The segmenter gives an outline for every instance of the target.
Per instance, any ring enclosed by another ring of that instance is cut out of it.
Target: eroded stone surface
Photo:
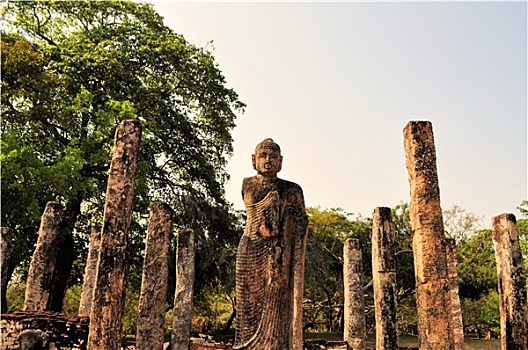
[[[407,172],[410,186],[410,216],[413,233],[413,248],[416,284],[416,291],[419,349],[430,350],[449,350],[454,349],[454,344],[451,318],[451,300],[449,292],[449,284],[444,231],[436,163],[436,154],[432,126],[431,122],[423,121],[410,121],[403,130]]]
[[[24,310],[47,310],[51,289],[52,276],[55,266],[57,255],[57,240],[59,233],[60,223],[62,219],[63,208],[61,204],[57,202],[48,202],[42,215],[37,243],[30,265],[25,292]]]
[[[140,297],[139,301],[136,342],[136,348],[143,350],[163,350],[165,312],[167,292],[169,257],[170,241],[170,237],[172,233],[172,209],[167,205],[160,202],[151,203],[148,226]]]
[[[96,283],[90,316],[91,321],[88,342],[88,350],[118,350],[120,346],[124,305],[126,266],[126,253],[132,217],[132,206],[139,153],[141,129],[139,121],[135,120],[124,120],[117,126],[115,137],[114,148],[108,181],[101,239],[101,245],[98,263]]]
[[[397,305],[396,284],[396,258],[393,250],[395,239],[394,227],[392,221],[390,208],[380,207],[374,209],[372,220],[372,268],[375,312],[376,328],[376,348],[387,350],[398,350],[398,339],[397,318],[396,309]]]
[[[448,264],[448,270],[450,292],[452,312],[454,343],[455,350],[460,350],[464,349],[464,335],[462,314],[461,305],[459,294],[459,288],[457,266],[457,262],[456,241],[453,239],[446,239],[446,248]]]
[[[514,214],[503,214],[492,218],[492,228],[497,267],[501,330],[501,346],[502,350],[511,350],[515,349],[524,350],[528,349],[528,317],[526,283],[526,277],[523,264],[523,259],[519,242],[518,230]]]
[[[80,350],[85,350],[88,335],[89,319],[86,317],[68,316],[60,313],[48,311],[15,311],[1,314],[0,326],[1,334],[1,349],[20,350],[29,349],[33,346],[38,345],[39,341],[43,349]]]
[[[192,313],[193,287],[195,272],[195,247],[194,234],[193,230],[188,229],[179,231],[177,237],[176,268],[176,287],[174,301],[174,315],[172,329],[171,341],[173,350],[189,350]]]
[[[101,241],[101,226],[96,226],[91,229],[89,248],[87,260],[84,273],[84,277],[82,290],[78,314],[80,316],[84,316],[89,317],[93,298],[96,279],[97,267]]]
[[[350,238],[345,241],[343,249],[344,263],[343,269],[344,289],[344,331],[343,338],[348,344],[350,350],[364,350],[366,347],[367,336],[366,331],[365,308],[363,285],[362,281],[363,273],[362,255],[360,242],[358,239]]]
[[[302,305],[304,278],[304,259],[307,229],[307,219],[301,186],[276,177],[282,166],[282,158],[279,145],[269,138],[258,144],[252,159],[254,169],[258,171],[256,176],[244,179],[242,186],[242,192],[247,214],[246,226],[238,247],[236,264],[237,324],[234,349],[265,349],[276,350],[289,349],[300,350],[302,346]]]

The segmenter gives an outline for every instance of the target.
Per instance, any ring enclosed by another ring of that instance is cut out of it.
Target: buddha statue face
[[[257,170],[257,173],[265,177],[275,177],[280,170],[281,170],[283,157],[282,157],[279,145],[272,140],[273,139],[268,138],[258,144],[255,150],[255,154],[252,155],[252,161],[254,169]]]

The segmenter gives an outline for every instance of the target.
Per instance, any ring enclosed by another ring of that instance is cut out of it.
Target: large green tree
[[[457,248],[457,266],[459,281],[459,292],[461,298],[469,298],[474,300],[478,299],[483,295],[497,289],[497,279],[496,260],[494,250],[491,229],[479,230],[473,237],[458,243]]]
[[[349,214],[338,208],[326,210],[311,207],[306,209],[309,217],[309,231],[307,241],[305,283],[305,318],[304,323],[306,328],[310,327],[315,329],[329,331],[340,331],[343,313],[343,244],[347,238],[352,237],[359,239],[362,247],[364,271],[366,271],[365,284],[369,281],[371,267],[370,256],[371,242],[370,244],[371,224],[370,219],[360,217],[354,218]]]
[[[96,224],[101,217],[115,128],[120,120],[133,118],[141,121],[143,130],[135,202],[136,234],[141,232],[140,224],[148,213],[148,204],[155,199],[165,201],[174,208],[176,226],[193,227],[199,236],[198,249],[217,251],[237,239],[229,204],[224,199],[225,166],[232,149],[231,131],[234,127],[236,115],[244,106],[233,89],[227,87],[226,81],[211,52],[195,46],[166,26],[150,4],[122,1],[23,1],[3,4],[1,120],[2,141],[2,225],[16,229],[15,251],[11,271],[20,261],[27,264],[35,243],[39,219],[47,200],[57,200],[65,206],[65,215],[61,229],[59,261],[50,308],[59,311],[75,258],[85,249],[89,224]],[[220,268],[212,258],[204,262],[198,261],[198,273],[216,273]],[[132,239],[132,246],[138,248],[142,239]]]

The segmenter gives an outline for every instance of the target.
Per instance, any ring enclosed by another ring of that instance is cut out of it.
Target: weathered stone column
[[[7,305],[6,294],[8,283],[8,272],[10,260],[11,252],[13,244],[13,239],[15,235],[15,230],[7,227],[1,227],[0,255],[1,271],[0,289],[1,295],[1,312],[3,313],[7,311]]]
[[[97,267],[100,249],[101,239],[101,226],[95,226],[91,228],[90,240],[87,261],[85,267],[83,284],[79,308],[78,316],[89,317],[92,304],[96,279]]]
[[[446,239],[446,248],[448,267],[448,274],[451,300],[452,314],[452,321],[454,341],[454,346],[455,350],[460,350],[464,349],[464,334],[462,312],[461,307],[461,303],[459,295],[459,288],[457,266],[457,258],[456,243],[454,239]]]
[[[172,231],[172,210],[168,205],[160,202],[151,203],[146,244],[141,289],[139,301],[139,310],[137,324],[136,348],[143,350],[163,350],[165,312],[167,292],[170,239]]]
[[[308,226],[306,225],[305,234],[300,236],[296,237],[294,251],[295,249],[294,260],[293,296],[294,300],[293,307],[293,319],[292,324],[293,328],[292,341],[292,350],[303,350],[303,298],[304,286],[305,264],[306,247],[308,232]]]
[[[395,239],[394,227],[392,221],[390,208],[383,207],[379,207],[374,209],[372,220],[372,268],[375,312],[376,326],[376,349],[393,350],[398,350],[398,339],[397,318],[396,309],[397,305],[396,284],[396,258],[393,250]]]
[[[366,349],[366,328],[365,311],[364,294],[362,280],[363,271],[361,245],[358,239],[349,238],[345,241],[344,248],[344,309],[344,339],[348,344],[348,349],[355,350],[362,350]]]
[[[445,350],[454,348],[448,274],[444,232],[436,163],[436,156],[432,126],[431,122],[421,121],[410,121],[403,130],[406,159],[406,164],[410,186],[410,216],[413,233],[413,248],[416,284],[416,292],[419,348],[423,350]]]
[[[61,204],[56,202],[48,202],[42,216],[39,230],[39,234],[35,250],[33,254],[29,269],[25,294],[24,310],[47,310],[50,295],[52,275],[55,268],[57,249],[57,239],[63,212],[63,208]]]
[[[139,121],[135,120],[125,120],[120,123],[116,130],[113,156],[110,167],[104,212],[101,243],[94,294],[90,316],[90,323],[87,347],[90,350],[117,350],[121,349],[122,325],[125,298],[126,253],[132,216],[132,207],[139,152],[141,129]]]
[[[188,350],[190,345],[190,333],[192,317],[192,309],[193,289],[195,270],[195,251],[194,232],[189,229],[185,230],[180,230],[177,235],[176,270],[176,286],[174,302],[174,317],[172,327],[172,350]]]
[[[492,228],[497,266],[499,298],[501,331],[501,350],[526,350],[528,347],[528,318],[527,303],[526,280],[523,264],[523,259],[520,248],[517,224],[514,214],[503,214],[492,218]]]

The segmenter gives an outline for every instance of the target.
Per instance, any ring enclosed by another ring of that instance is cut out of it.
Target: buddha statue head
[[[282,158],[281,153],[280,146],[276,143],[270,138],[266,138],[256,146],[255,152],[252,156],[252,161],[254,169],[257,170],[257,173],[265,177],[276,177],[278,172],[281,170],[283,157]]]

